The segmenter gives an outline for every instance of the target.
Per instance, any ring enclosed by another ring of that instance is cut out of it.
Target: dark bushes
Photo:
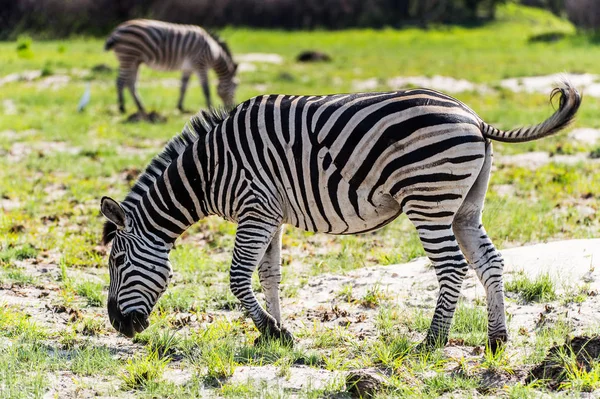
[[[593,30],[597,31],[600,30],[600,2],[597,0],[565,0],[565,6],[568,18],[577,26],[585,30]]]
[[[49,37],[62,37],[75,34],[106,35],[119,23],[131,18],[144,17],[182,23],[196,24],[211,28],[218,28],[226,26],[240,26],[291,29],[337,29],[353,27],[398,27],[410,24],[423,26],[432,23],[469,23],[493,18],[496,6],[507,0],[145,0],[0,0],[0,39],[14,38],[20,33],[26,32]],[[565,1],[575,3],[590,3],[596,8],[594,0],[521,0],[548,8],[559,7]],[[589,18],[588,14],[579,18]]]

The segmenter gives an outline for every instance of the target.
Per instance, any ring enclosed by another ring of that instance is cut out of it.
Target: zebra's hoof
[[[490,351],[494,354],[498,353],[500,351],[504,348],[505,344],[508,340],[508,336],[507,333],[502,333],[504,334],[499,334],[492,337],[489,337],[488,344]]]
[[[430,352],[434,350],[435,350],[436,346],[426,340],[423,341],[415,346],[413,350],[417,353],[421,353]]]
[[[262,333],[260,336],[255,339],[254,344],[255,346],[259,346],[263,345],[268,342],[274,340],[279,340],[281,344],[286,346],[293,347],[294,343],[294,338],[291,332],[283,327],[282,328],[272,329]]]
[[[415,352],[430,352],[442,347],[447,343],[447,338],[435,337],[430,337],[428,336],[420,343],[415,347]]]

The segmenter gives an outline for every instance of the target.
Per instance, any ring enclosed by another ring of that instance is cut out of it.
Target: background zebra
[[[491,139],[512,142],[533,140],[558,132],[572,120],[582,102],[579,94],[567,81],[552,93],[560,97],[560,108],[540,125],[503,132],[487,124],[464,104],[442,93],[424,89],[397,92],[312,96],[264,95],[246,101],[227,114],[205,114],[192,118],[182,134],[173,139],[151,163],[122,204],[104,196],[100,209],[107,218],[103,238],[105,243],[115,239],[109,259],[110,275],[108,310],[112,325],[128,337],[146,328],[149,313],[172,277],[168,254],[178,236],[199,219],[209,215],[218,215],[238,223],[230,275],[230,287],[264,336],[272,335],[290,342],[293,336],[282,326],[279,299],[282,224],[289,224],[305,230],[335,234],[357,234],[380,228],[404,212],[413,223],[440,282],[440,292],[425,345],[445,344],[469,261],[487,290],[488,336],[492,350],[507,339],[502,282],[503,261],[482,227],[481,215],[492,162]],[[266,312],[251,290],[251,276],[257,266],[266,301]]]
[[[234,96],[237,83],[235,77],[237,66],[226,43],[214,35],[197,26],[175,24],[158,21],[137,19],[125,22],[117,27],[111,34],[105,44],[105,50],[113,49],[119,62],[119,71],[117,83],[119,110],[125,113],[123,90],[126,86],[130,91],[140,112],[146,114],[136,89],[136,82],[140,64],[144,63],[152,68],[162,70],[183,70],[178,107],[183,113],[184,97],[191,74],[195,71],[200,80],[208,108],[212,107],[208,79],[208,68],[214,68],[219,80],[217,91],[227,108],[234,106]]]

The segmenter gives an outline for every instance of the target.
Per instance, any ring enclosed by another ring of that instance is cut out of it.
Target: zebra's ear
[[[126,217],[125,212],[118,202],[109,197],[104,196],[101,200],[101,213],[111,222],[119,229],[124,229],[126,224]]]
[[[234,72],[237,72],[239,64],[238,63],[234,63]]]

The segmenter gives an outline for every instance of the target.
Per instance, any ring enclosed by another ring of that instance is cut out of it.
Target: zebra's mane
[[[170,139],[162,151],[156,156],[151,161],[142,174],[141,174],[122,204],[125,209],[133,209],[137,204],[143,195],[153,186],[157,179],[161,177],[170,164],[191,145],[193,145],[196,141],[204,139],[209,132],[223,121],[229,115],[229,111],[223,108],[212,108],[208,111],[202,111],[192,117],[180,134]],[[102,243],[106,246],[112,239],[117,229],[116,225],[110,221],[106,221],[103,228]]]
[[[231,61],[233,62],[233,57],[228,45],[216,32],[206,30],[207,34],[214,40],[217,42],[222,49],[224,53],[228,56]]]

